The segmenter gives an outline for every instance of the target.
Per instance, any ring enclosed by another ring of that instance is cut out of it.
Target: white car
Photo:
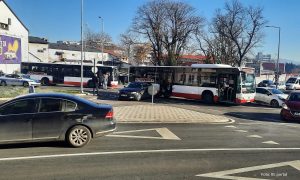
[[[289,95],[285,94],[281,91],[274,88],[264,87],[258,87],[260,88],[256,88],[255,102],[265,104],[271,105],[273,107],[281,107],[284,102],[288,96]]]
[[[3,86],[9,85],[20,86],[28,87],[29,86],[40,86],[40,82],[38,82],[29,78],[27,75],[17,74],[6,74],[8,75],[1,76],[0,79],[0,85]]]

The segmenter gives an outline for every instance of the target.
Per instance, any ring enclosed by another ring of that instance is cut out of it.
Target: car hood
[[[139,88],[124,88],[119,91],[121,92],[138,92],[142,90]]]
[[[285,99],[287,99],[288,95],[286,94],[277,94],[278,97]]]
[[[286,103],[289,108],[293,111],[300,111],[300,102],[296,101],[287,101]]]

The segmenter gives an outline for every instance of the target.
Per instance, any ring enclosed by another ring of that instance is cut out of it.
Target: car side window
[[[262,94],[266,94],[266,95],[271,92],[267,91],[269,90],[262,89],[262,93],[261,91]]]
[[[256,88],[256,93],[260,93],[261,94],[262,93],[262,89],[260,88]]]
[[[76,110],[77,106],[77,104],[73,102],[69,101],[65,101],[65,112],[71,112]]]
[[[21,100],[7,105],[1,108],[0,109],[0,115],[20,114],[30,113],[34,113],[35,107],[35,101],[33,99],[30,99],[26,100]]]
[[[62,100],[58,99],[42,98],[40,104],[39,112],[53,112],[62,111],[62,109],[63,105]]]

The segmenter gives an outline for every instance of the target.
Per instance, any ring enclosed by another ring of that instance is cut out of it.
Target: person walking
[[[98,97],[99,89],[99,80],[96,75],[95,73],[92,78],[93,84],[94,84],[93,91],[93,95],[95,95],[95,91],[96,89],[96,94]]]
[[[103,85],[103,89],[107,90],[105,89],[107,89],[108,81],[108,75],[106,72],[104,75]]]

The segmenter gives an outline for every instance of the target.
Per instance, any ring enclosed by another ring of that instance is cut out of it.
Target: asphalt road
[[[88,146],[78,149],[66,147],[64,143],[56,142],[0,145],[0,179],[135,179],[214,179],[218,178],[225,179],[250,179],[300,179],[300,144],[299,140],[300,130],[300,124],[281,122],[279,116],[280,108],[272,108],[260,105],[248,105],[244,106],[224,105],[209,106],[197,101],[178,99],[155,99],[155,104],[164,104],[212,114],[224,115],[234,119],[235,123],[225,124],[118,124],[118,131],[110,136],[94,139]],[[118,101],[115,99],[116,91],[101,92],[99,98],[102,102],[120,106],[150,103],[150,100],[139,102]]]

